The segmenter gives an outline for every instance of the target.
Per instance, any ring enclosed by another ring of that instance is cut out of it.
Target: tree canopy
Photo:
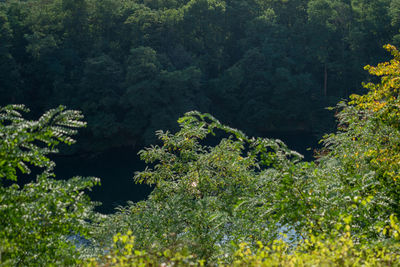
[[[364,68],[377,77],[377,81],[363,84],[369,91],[363,95],[352,95],[349,101],[342,101],[336,106],[338,123],[337,132],[324,136],[322,148],[311,162],[304,161],[302,155],[290,149],[278,139],[248,137],[241,131],[225,125],[209,114],[196,111],[188,112],[178,120],[179,130],[174,132],[159,130],[156,134],[160,142],[138,152],[148,166],[135,174],[134,182],[152,185],[154,189],[147,199],[121,207],[113,214],[103,216],[93,211],[94,204],[84,192],[98,183],[98,179],[75,177],[67,181],[54,179],[52,169],[55,165],[48,157],[59,143],[71,144],[77,128],[85,126],[80,112],[59,107],[48,111],[37,120],[26,120],[21,113],[29,111],[22,105],[11,105],[0,109],[0,252],[2,263],[9,265],[65,265],[110,266],[162,265],[193,266],[216,265],[257,266],[284,265],[292,266],[339,265],[368,265],[381,266],[396,265],[400,263],[399,150],[399,76],[400,53],[393,45],[386,45],[386,49],[392,53],[393,60]],[[16,182],[32,165],[44,169],[35,180],[20,186]],[[153,53],[147,50],[150,59]]]
[[[152,133],[159,128],[177,129],[175,119],[191,109],[211,113],[232,126],[247,130],[249,134],[262,136],[275,131],[301,131],[317,134],[332,130],[334,124],[330,114],[322,109],[358,91],[358,84],[367,78],[361,67],[367,64],[374,64],[386,56],[379,48],[386,43],[398,44],[398,5],[396,1],[324,0],[266,1],[206,0],[176,1],[106,0],[102,1],[86,0],[75,1],[65,0],[0,1],[0,88],[2,95],[1,104],[16,103],[28,103],[35,115],[61,104],[82,110],[86,115],[89,125],[82,134],[80,148],[95,151],[117,146],[138,146],[156,141]]]

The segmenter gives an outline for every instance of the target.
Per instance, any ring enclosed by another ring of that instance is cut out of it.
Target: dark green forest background
[[[78,144],[61,153],[89,155],[128,146],[134,151],[156,141],[155,130],[177,129],[176,119],[187,111],[194,110],[211,113],[225,123],[255,136],[319,136],[334,129],[333,114],[324,109],[355,92],[360,93],[360,82],[370,79],[362,67],[367,64],[374,64],[387,60],[387,55],[381,47],[388,42],[400,46],[400,0],[119,0],[0,0],[0,105],[23,102],[31,109],[33,117],[61,104],[73,109],[82,110],[89,125],[80,135]],[[68,161],[61,167],[68,173]],[[107,188],[107,181],[103,180],[103,188]]]

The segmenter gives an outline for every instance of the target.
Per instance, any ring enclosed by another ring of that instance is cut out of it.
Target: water
[[[89,194],[92,200],[102,202],[102,206],[97,208],[98,211],[104,213],[110,213],[114,212],[116,207],[126,205],[127,200],[135,202],[145,199],[151,191],[151,187],[144,185],[138,185],[133,182],[134,172],[144,170],[145,164],[141,161],[137,155],[137,151],[135,151],[130,148],[119,148],[110,150],[95,156],[87,157],[77,157],[55,156],[53,158],[56,163],[55,173],[57,178],[67,179],[76,176],[94,176],[101,179],[101,186],[96,186]]]
[[[94,176],[101,179],[101,186],[97,186],[89,194],[93,200],[103,202],[102,206],[97,208],[98,211],[104,213],[113,213],[116,207],[126,205],[127,200],[135,202],[146,199],[151,190],[149,186],[135,184],[133,180],[134,172],[145,170],[145,163],[140,160],[137,154],[138,151],[126,147],[124,148],[113,149],[94,156],[79,157],[55,156],[52,157],[56,163],[56,167],[55,172],[58,178],[67,179],[76,176]],[[305,156],[305,160],[312,160],[313,149],[317,147],[318,139],[314,136],[308,133],[269,133],[267,137],[280,139],[286,143],[290,149],[297,151]]]

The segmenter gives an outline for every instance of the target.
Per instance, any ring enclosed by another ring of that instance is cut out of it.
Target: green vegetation
[[[78,111],[66,110],[62,107],[48,111],[36,121],[23,119],[21,112],[29,111],[23,105],[13,105],[0,109],[0,252],[0,266],[46,266],[50,264],[57,266],[74,264],[79,259],[72,242],[67,240],[69,235],[80,234],[90,236],[91,224],[96,222],[96,216],[93,212],[94,205],[83,191],[90,188],[99,183],[98,178],[89,178],[75,177],[67,181],[54,180],[52,170],[55,164],[48,158],[48,154],[57,152],[56,145],[60,143],[72,144],[76,141],[70,137],[77,133],[76,129],[85,125],[81,120],[83,116]],[[22,174],[30,172],[29,165],[44,169],[34,181],[28,183],[21,187],[16,182],[18,177]],[[6,180],[12,180],[11,184]]]
[[[282,141],[265,138],[249,138],[242,132],[224,125],[210,115],[193,111],[178,119],[180,130],[175,133],[158,131],[159,144],[142,150],[139,155],[149,165],[146,169],[135,174],[135,182],[152,185],[154,189],[148,199],[122,207],[114,214],[102,216],[93,212],[94,205],[83,191],[98,183],[98,179],[77,177],[67,181],[56,181],[52,172],[53,163],[47,155],[56,152],[55,146],[60,143],[72,143],[76,129],[85,125],[79,112],[59,108],[48,111],[36,121],[23,119],[21,112],[27,111],[24,106],[8,106],[0,110],[0,179],[0,260],[2,265],[71,265],[78,264],[90,266],[201,266],[205,265],[238,266],[391,266],[400,264],[400,208],[399,203],[400,147],[400,53],[394,46],[386,45],[393,57],[392,61],[366,67],[370,74],[380,77],[380,82],[363,84],[369,91],[363,95],[352,95],[349,102],[340,102],[337,107],[338,128],[336,133],[327,135],[323,139],[324,147],[319,152],[314,162],[304,162],[300,154],[290,150]],[[20,187],[15,184],[21,173],[29,172],[29,165],[45,168],[35,181]],[[85,236],[90,244],[79,244],[70,238],[76,235]]]
[[[300,131],[316,134],[334,131],[333,115],[323,109],[358,91],[360,82],[368,78],[361,68],[367,64],[375,64],[386,58],[381,48],[385,43],[399,44],[400,9],[399,0],[151,0],[2,0],[0,6],[0,104],[27,103],[36,116],[60,104],[84,111],[89,126],[82,131],[79,144],[71,148],[93,152],[120,146],[134,146],[138,149],[155,142],[154,133],[159,128],[177,130],[176,119],[187,111],[194,110],[211,113],[222,121],[253,136],[267,136],[272,131]]]

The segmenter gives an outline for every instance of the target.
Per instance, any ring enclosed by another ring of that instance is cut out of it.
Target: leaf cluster
[[[66,110],[62,107],[49,111],[36,121],[26,120],[21,116],[25,106],[9,106],[1,109],[0,177],[15,181],[18,171],[29,172],[28,164],[46,168],[35,181],[20,188],[16,185],[0,187],[0,255],[7,264],[46,264],[56,257],[58,264],[73,264],[78,262],[79,254],[68,239],[70,235],[79,234],[91,236],[94,246],[105,251],[82,263],[92,266],[115,264],[123,266],[160,264],[191,265],[233,264],[239,266],[285,265],[292,266],[334,265],[390,265],[399,263],[400,211],[399,184],[400,126],[399,97],[399,76],[400,54],[394,46],[386,46],[394,58],[389,62],[366,68],[370,73],[381,77],[380,82],[364,84],[369,92],[362,96],[353,95],[350,102],[340,102],[337,107],[338,131],[333,134],[326,135],[322,141],[324,145],[314,162],[304,162],[300,154],[289,149],[282,141],[265,138],[250,138],[240,131],[222,124],[212,116],[195,111],[189,112],[178,120],[180,130],[175,133],[157,131],[159,144],[141,150],[138,155],[149,165],[146,169],[135,174],[134,182],[152,185],[154,189],[147,200],[122,207],[99,224],[92,210],[94,205],[83,192],[99,182],[94,178],[74,178],[68,181],[58,181],[51,178],[53,163],[46,155],[56,152],[55,146],[60,143],[72,143],[76,128],[84,125],[79,112]]]
[[[210,115],[197,112],[190,112],[178,120],[181,128],[176,134],[159,131],[157,135],[163,144],[144,149],[139,153],[142,159],[153,166],[135,174],[135,182],[151,184],[155,187],[148,200],[133,204],[123,209],[118,213],[110,217],[107,227],[117,233],[129,229],[135,234],[137,247],[148,249],[160,249],[186,247],[200,259],[206,258],[210,261],[231,255],[236,248],[233,244],[240,242],[270,241],[277,237],[282,225],[290,224],[295,225],[297,215],[284,216],[305,204],[299,191],[302,179],[300,163],[302,156],[296,152],[290,151],[282,141],[263,138],[249,138],[241,132],[224,125]],[[216,146],[203,145],[207,137],[221,130],[227,137],[222,139]]]
[[[0,178],[17,181],[17,169],[22,173],[31,173],[27,164],[43,168],[46,168],[46,172],[50,172],[54,165],[47,155],[53,153],[57,153],[58,151],[55,146],[60,143],[71,144],[76,143],[72,136],[77,134],[76,128],[84,127],[86,123],[80,120],[84,117],[80,112],[72,110],[67,110],[62,106],[48,111],[37,120],[27,120],[22,117],[22,113],[29,112],[29,109],[22,105],[10,105],[0,109]]]
[[[91,202],[85,191],[98,184],[100,179],[92,177],[88,178],[75,177],[67,181],[55,180],[52,171],[55,163],[49,158],[49,154],[57,152],[56,146],[61,143],[71,144],[76,141],[71,137],[77,133],[77,128],[83,127],[85,123],[81,121],[83,117],[79,111],[67,110],[63,106],[48,111],[37,120],[27,120],[22,116],[22,112],[28,112],[24,105],[10,105],[0,109],[0,256],[1,262],[7,266],[24,265],[44,266],[49,264],[58,265],[73,265],[79,260],[79,254],[75,248],[75,244],[69,238],[74,235],[90,235],[90,224],[96,222],[96,217],[93,211],[95,204]],[[39,167],[44,171],[36,176],[35,180],[20,186],[16,183],[21,174],[29,173],[31,166]]]
[[[326,135],[322,141],[323,146],[314,162],[304,162],[299,154],[290,150],[281,141],[263,138],[249,138],[241,132],[224,125],[210,115],[197,112],[189,112],[179,120],[180,130],[175,134],[159,131],[158,136],[162,143],[140,151],[141,158],[150,165],[145,171],[136,173],[134,181],[154,185],[154,190],[147,200],[122,208],[105,223],[115,234],[131,231],[135,237],[135,247],[149,252],[155,251],[188,249],[197,260],[204,259],[206,264],[236,264],[240,266],[278,265],[284,263],[291,266],[328,265],[352,265],[356,264],[387,265],[398,263],[399,216],[399,152],[398,79],[399,52],[392,46],[386,46],[395,58],[389,62],[367,68],[371,74],[382,76],[380,83],[371,83],[364,85],[370,91],[362,96],[352,96],[350,102],[340,102],[337,107],[338,131],[333,134]],[[220,131],[225,134],[215,146],[205,145],[208,136]],[[289,236],[282,238],[280,232]],[[99,238],[105,240],[105,236],[100,234]]]

